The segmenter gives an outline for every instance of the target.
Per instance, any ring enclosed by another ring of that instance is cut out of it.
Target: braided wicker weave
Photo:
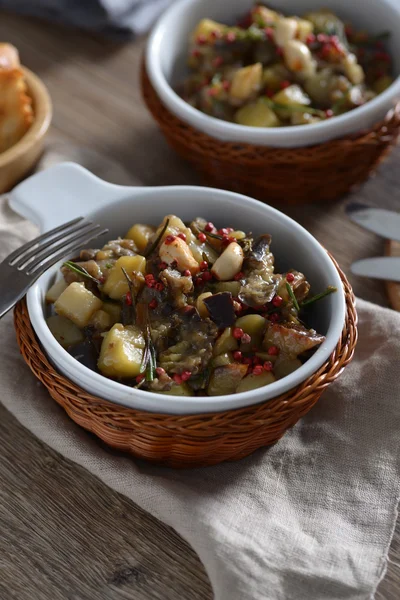
[[[264,403],[240,409],[223,412],[188,416],[157,414],[127,408],[96,397],[77,386],[55,370],[46,357],[36,337],[31,324],[25,300],[19,301],[14,312],[14,321],[18,343],[23,357],[35,375],[48,390],[51,396],[77,424],[95,434],[111,447],[154,462],[176,468],[207,466],[225,461],[241,459],[261,447],[273,444],[280,439],[287,429],[291,427],[312,408],[322,393],[342,372],[353,356],[357,338],[357,318],[353,292],[345,276],[334,261],[342,279],[346,296],[347,314],[345,326],[339,343],[327,362],[303,384],[281,396]]]
[[[378,124],[371,130],[355,136],[335,140],[307,148],[274,148],[234,142],[224,142],[213,138],[187,124],[171,113],[162,103],[152,85],[143,66],[141,79],[143,97],[149,110],[157,122],[171,147],[183,158],[189,161],[202,173],[209,184],[242,193],[270,203],[299,203],[332,201],[347,193],[352,187],[366,180],[386,156],[396,142],[400,133],[400,104],[388,113],[384,121]]]

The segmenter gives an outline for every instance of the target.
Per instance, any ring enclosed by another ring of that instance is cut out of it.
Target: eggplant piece
[[[97,367],[98,353],[94,345],[90,339],[86,339],[84,342],[76,344],[72,346],[67,349],[68,353],[73,357],[79,362],[90,369],[94,371],[98,371]]]
[[[244,280],[240,289],[239,298],[243,303],[254,308],[260,307],[271,301],[275,294],[278,283],[277,278],[274,274],[274,257],[270,250],[271,236],[267,234],[260,236],[254,244],[252,249],[243,264]]]
[[[229,292],[222,292],[210,296],[204,299],[203,302],[206,306],[210,315],[211,320],[220,328],[224,328],[232,326],[236,319],[233,302],[232,294]]]

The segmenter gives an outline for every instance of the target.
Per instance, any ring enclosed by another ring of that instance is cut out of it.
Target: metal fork
[[[69,253],[108,232],[108,229],[101,229],[101,225],[85,220],[82,216],[41,235],[10,254],[0,265],[0,319],[23,297],[31,285],[50,267]]]

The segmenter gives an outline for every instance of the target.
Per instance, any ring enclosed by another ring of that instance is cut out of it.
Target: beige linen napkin
[[[399,451],[400,409],[399,375],[400,355],[400,314],[359,300],[360,338],[355,360],[342,376],[322,397],[314,409],[272,448],[261,450],[240,462],[189,471],[176,471],[157,467],[109,452],[70,420],[32,375],[18,351],[10,314],[0,322],[0,400],[23,425],[51,447],[96,475],[104,482],[177,530],[195,549],[206,568],[217,600],[362,600],[371,598],[385,570],[386,558],[396,519],[399,494],[400,455]],[[34,234],[34,228],[12,213],[3,202],[0,206],[0,255],[4,255]]]

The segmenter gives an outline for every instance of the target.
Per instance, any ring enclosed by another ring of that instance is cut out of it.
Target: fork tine
[[[100,231],[97,231],[88,236],[86,231],[86,236],[80,236],[73,240],[72,239],[68,245],[58,245],[57,247],[50,250],[39,260],[30,265],[28,270],[24,272],[29,276],[33,275],[37,277],[45,271],[51,266],[70,252],[75,249],[77,249],[94,239],[95,239],[108,232],[107,228]]]
[[[60,232],[65,230],[83,220],[83,217],[78,217],[50,231],[46,232],[17,249],[6,258],[10,266],[13,261],[21,256],[34,247],[39,243],[45,240],[49,237]]]
[[[43,243],[29,252],[24,254],[16,263],[14,260],[13,266],[21,270],[27,267],[32,260],[36,258],[40,258],[41,254],[45,249],[59,241],[63,239],[66,244],[69,240],[69,237],[80,232],[83,234],[88,233],[94,228],[92,226],[90,230],[87,229],[93,225],[93,221],[90,221],[79,224],[77,227],[72,227],[66,232],[61,232],[58,236],[54,237]]]

